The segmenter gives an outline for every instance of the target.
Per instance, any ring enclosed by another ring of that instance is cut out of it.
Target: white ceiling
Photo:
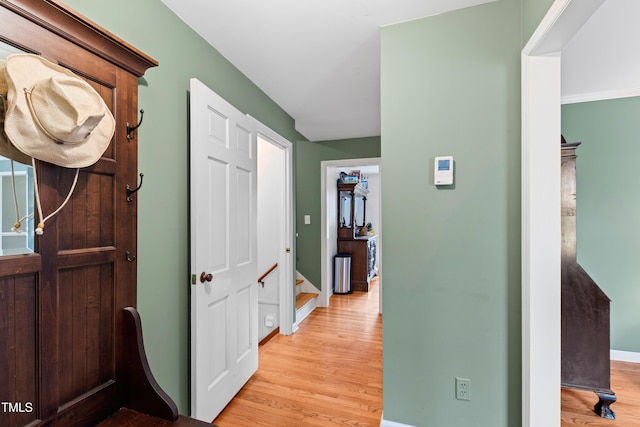
[[[288,113],[294,118],[296,129],[311,141],[330,140],[380,135],[380,60],[379,31],[381,26],[420,18],[489,2],[494,0],[303,0],[161,0],[172,10]],[[625,96],[640,95],[640,26],[635,23],[640,13],[640,0],[606,0],[562,51],[562,94],[564,103]]]
[[[637,21],[640,16],[640,0],[606,0],[566,46],[562,51],[562,94],[564,103],[578,102],[640,95],[640,26]]]
[[[296,129],[310,141],[329,140],[380,135],[380,59],[379,30],[381,26],[411,20],[488,2],[492,0],[216,0],[162,0],[166,5],[260,88],[295,120]]]

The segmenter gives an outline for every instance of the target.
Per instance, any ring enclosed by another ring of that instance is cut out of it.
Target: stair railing
[[[264,279],[272,272],[278,267],[278,263],[276,263],[268,269],[263,275],[258,278],[258,284],[259,282],[264,289]]]

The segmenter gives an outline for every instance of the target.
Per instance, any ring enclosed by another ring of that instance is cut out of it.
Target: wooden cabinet
[[[561,227],[562,231],[561,252],[561,387],[595,391],[599,399],[594,408],[597,413],[604,418],[615,419],[615,415],[609,406],[616,401],[616,394],[611,390],[610,377],[610,299],[577,261],[576,228],[577,187],[576,182],[576,150],[580,143],[561,143]]]
[[[377,237],[369,235],[367,226],[366,205],[368,190],[358,184],[350,184],[344,183],[339,180],[337,185],[338,189],[338,236],[337,249],[338,253],[351,255],[351,290],[368,292],[370,279],[377,273]]]
[[[364,237],[358,237],[351,239],[338,239],[338,253],[350,254],[352,258],[351,261],[351,280],[352,290],[368,292],[370,280],[374,277],[377,272],[377,236],[368,236]]]

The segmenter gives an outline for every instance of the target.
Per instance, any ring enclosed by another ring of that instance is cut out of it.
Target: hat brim
[[[80,78],[69,70],[50,62],[39,56],[31,54],[14,54],[7,57],[6,74],[8,89],[7,93],[8,103],[5,118],[5,131],[11,143],[25,155],[60,166],[70,168],[80,168],[89,166],[97,162],[110,144],[115,130],[115,121],[104,101],[100,98],[105,110],[105,115],[91,133],[81,144],[63,144],[57,143],[47,136],[35,122],[32,116],[28,103],[25,89],[29,90],[39,81],[50,78],[58,74],[65,74],[79,79]]]
[[[4,129],[5,109],[4,110],[5,100],[0,99],[0,156],[2,156],[27,165],[31,165],[31,158],[13,146],[5,135]],[[0,97],[7,97],[7,86],[5,74],[6,60],[0,58]]]

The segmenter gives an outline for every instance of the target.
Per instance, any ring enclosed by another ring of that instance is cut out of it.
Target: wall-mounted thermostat
[[[454,163],[453,156],[444,156],[440,157],[435,157],[434,166],[434,185],[452,185],[454,181],[453,175],[454,173]]]

